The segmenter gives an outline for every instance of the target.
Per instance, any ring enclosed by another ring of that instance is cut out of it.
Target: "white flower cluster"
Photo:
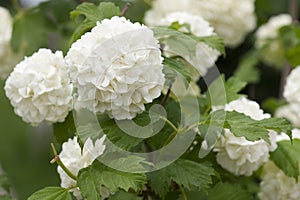
[[[85,142],[82,149],[77,141],[77,137],[70,139],[62,145],[62,150],[59,156],[62,162],[70,171],[72,173],[77,176],[80,169],[87,167],[92,164],[95,159],[102,155],[105,149],[104,141],[105,139],[105,135],[101,138],[96,140],[94,144],[92,140],[89,137]],[[61,182],[61,187],[67,188],[76,185],[76,181],[67,175],[65,171],[59,166],[58,166],[57,170],[60,176]],[[82,197],[79,188],[76,188],[71,190],[77,199],[82,199]]]
[[[282,67],[285,61],[284,52],[283,46],[281,41],[277,38],[278,36],[278,32],[281,27],[288,25],[292,23],[292,19],[290,15],[288,14],[282,14],[275,16],[271,17],[267,23],[261,26],[260,26],[255,35],[256,35],[256,40],[255,47],[260,48],[264,47],[265,49],[263,51],[262,55],[262,59],[265,63],[273,66]],[[268,45],[265,47],[263,46]]]
[[[284,172],[275,165],[272,161],[268,161],[263,167],[263,171],[261,176],[262,180],[260,183],[260,191],[258,195],[258,197],[262,200],[281,200],[285,199],[290,200],[296,200],[300,199],[300,182],[296,182],[296,180],[292,177],[287,176]],[[292,131],[292,135],[293,139],[300,139],[300,130],[298,129],[293,129]],[[290,140],[288,136],[283,133],[277,136],[277,141],[288,140]],[[300,179],[300,176],[297,178]]]
[[[270,130],[269,134],[271,145],[262,139],[255,141],[249,141],[244,137],[236,137],[229,129],[225,129],[224,135],[221,136],[219,143],[214,149],[217,153],[216,157],[217,161],[223,168],[236,175],[243,175],[250,176],[256,170],[264,163],[268,161],[269,155],[269,151],[274,151],[276,148],[276,133],[271,131]],[[224,109],[227,111],[234,111],[242,113],[250,117],[255,120],[261,120],[265,118],[269,118],[271,116],[268,114],[264,114],[257,103],[253,101],[249,100],[245,98],[240,98],[242,99],[235,100],[226,105]]]
[[[225,0],[221,1],[217,0],[187,0],[183,1],[179,0],[156,0],[153,4],[152,9],[147,12],[145,16],[145,21],[147,25],[153,26],[160,25],[157,23],[169,13],[177,11],[181,11],[190,13],[196,15],[200,15],[210,23],[214,28],[217,34],[221,36],[224,40],[226,45],[230,47],[235,47],[241,43],[244,39],[247,33],[253,30],[256,26],[256,18],[255,13],[254,0]]]
[[[2,7],[0,7],[0,20],[1,18],[0,25],[0,79],[5,79],[12,70],[15,65],[21,60],[21,53],[17,54],[13,53],[13,52],[10,46],[10,42],[12,34],[12,18],[8,10]]]
[[[141,113],[145,108],[144,104],[152,102],[156,98],[160,96],[165,80],[163,72],[162,59],[158,41],[154,38],[152,30],[138,23],[132,23],[123,17],[114,17],[110,19],[105,19],[97,24],[92,30],[84,35],[72,45],[66,57],[66,60],[70,68],[70,75],[75,87],[78,89],[78,100],[81,106],[88,108],[100,113],[107,112],[110,116],[119,120],[124,119],[131,119],[135,117],[137,113]]]
[[[207,21],[202,18],[201,16],[197,15],[193,15],[186,12],[173,12],[168,14],[160,20],[159,25],[170,26],[172,23],[177,22],[181,25],[188,24],[190,25],[190,30],[192,34],[199,37],[210,36],[215,35],[214,30]],[[218,51],[201,42],[199,42],[196,47],[195,55],[191,56],[186,56],[186,60],[197,70],[189,69],[193,71],[193,80],[196,81],[199,79],[200,75],[204,76],[207,72],[208,68],[214,66],[215,62],[220,54]],[[168,47],[165,47],[167,55],[168,53],[173,54],[172,50],[168,51]],[[187,28],[182,27],[180,31],[185,32],[190,31],[185,29]]]
[[[27,57],[15,67],[13,71],[8,78],[5,85],[5,89],[6,95],[10,100],[14,108],[16,114],[22,117],[23,120],[35,126],[45,121],[50,123],[61,122],[63,121],[72,107],[72,86],[68,77],[68,73],[66,64],[64,60],[62,52],[58,51],[54,53],[47,49],[41,49],[30,57]]]
[[[300,77],[300,66],[299,66],[294,69],[293,69],[289,75],[286,80],[286,84],[284,88],[284,92],[283,94],[288,104],[284,106],[278,108],[275,113],[275,116],[280,117],[284,117],[290,121],[291,123],[297,127],[300,127],[300,87],[299,83]]]

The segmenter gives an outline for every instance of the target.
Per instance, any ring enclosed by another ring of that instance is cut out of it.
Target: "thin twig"
[[[127,2],[124,6],[121,13],[123,17],[124,15],[125,17],[125,15],[129,8],[131,4],[128,2]]]
[[[166,102],[171,92],[172,86],[172,84],[170,84],[168,88],[168,90],[166,94],[162,100],[161,99],[160,105],[162,105],[163,106]]]

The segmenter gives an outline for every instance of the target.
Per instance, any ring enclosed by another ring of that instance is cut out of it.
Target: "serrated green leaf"
[[[110,2],[103,2],[99,4],[99,6],[94,5],[96,4],[84,2],[76,7],[77,8],[70,13],[70,17],[74,20],[78,19],[81,15],[85,18],[84,19],[79,25],[73,34],[70,40],[70,44],[71,44],[81,37],[83,34],[91,29],[95,26],[97,22],[107,18],[109,19],[113,17],[114,16],[121,16],[121,12],[119,8],[114,3]]]
[[[162,197],[164,197],[170,189],[171,183],[173,181],[182,186],[188,190],[191,190],[192,188],[196,188],[200,190],[203,189],[208,189],[210,184],[212,184],[212,180],[211,176],[214,176],[214,171],[211,165],[207,163],[199,163],[188,160],[183,159],[179,159],[167,167],[154,172],[148,173],[147,175],[151,187],[155,193]]]
[[[271,159],[287,176],[294,177],[297,181],[299,176],[299,171],[300,153],[299,155],[300,149],[300,140],[296,139],[294,139],[292,144],[291,141],[281,141],[277,143],[277,149],[269,155],[271,155]]]
[[[64,143],[66,141],[70,138],[75,135],[76,129],[74,122],[72,113],[69,113],[67,117],[64,122],[60,123],[55,123],[53,126],[53,132],[57,142],[60,144]]]
[[[69,189],[58,187],[47,187],[43,189],[36,192],[29,197],[28,200],[64,200],[72,200],[72,198],[68,190]]]
[[[259,81],[260,77],[260,72],[256,66],[258,65],[261,58],[261,50],[252,50],[245,55],[239,63],[237,68],[234,73],[234,76],[242,81],[244,81],[248,83],[256,83]]]
[[[79,171],[77,183],[81,191],[83,196],[88,199],[93,199],[93,197],[99,198],[100,192],[100,186],[104,186],[113,192],[119,191],[121,189],[127,191],[132,188],[134,191],[138,191],[146,182],[146,178],[145,174],[137,174],[122,172],[108,167],[104,165],[98,161],[95,161],[92,165]]]
[[[109,196],[109,200],[143,200],[143,197],[138,197],[137,194],[125,192],[124,191],[120,191],[114,194]]]
[[[247,84],[246,82],[242,81],[239,79],[233,76],[226,81],[225,86],[227,101],[228,102],[230,102],[239,98],[243,96],[244,95],[238,94]]]
[[[236,184],[223,183],[219,183],[213,188],[209,191],[208,200],[222,200],[226,199],[235,200],[250,200],[254,199],[251,193],[243,189],[240,185]]]

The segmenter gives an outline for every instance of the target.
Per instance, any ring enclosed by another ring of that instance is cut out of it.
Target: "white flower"
[[[12,31],[12,18],[9,12],[6,8],[2,7],[0,7],[0,19],[1,17],[0,26],[0,56],[3,49],[3,44],[5,44],[5,45],[10,42]]]
[[[105,149],[105,145],[103,143],[105,139],[105,135],[101,138],[96,140],[94,145],[92,140],[89,137],[85,142],[82,149],[77,141],[77,137],[70,139],[62,145],[62,150],[59,157],[64,165],[77,177],[79,170],[87,167],[92,164],[95,159],[102,155]],[[76,185],[76,181],[68,176],[62,168],[58,166],[57,170],[60,176],[61,182],[61,187],[67,188]],[[74,196],[78,199],[82,199],[79,188],[72,189]]]
[[[200,15],[210,23],[214,27],[217,34],[221,36],[224,40],[227,46],[234,47],[240,44],[244,39],[247,33],[251,31],[255,28],[256,24],[256,18],[254,10],[254,0],[225,0],[221,1],[217,0],[173,0],[157,0],[153,3],[153,7],[146,13],[145,17],[145,21],[147,25],[153,26],[158,25],[159,19],[165,17],[168,13],[178,11],[183,11],[188,12],[195,15]]]
[[[256,33],[256,41],[255,45],[258,49],[262,47],[268,43],[269,46],[263,50],[262,57],[263,55],[262,60],[267,64],[275,66],[281,66],[285,63],[284,50],[282,44],[280,40],[276,39],[278,36],[278,32],[281,27],[288,25],[292,23],[292,19],[290,15],[286,14],[282,14],[275,16],[271,17],[267,23],[259,27],[259,28]]]
[[[152,30],[138,23],[132,23],[123,17],[114,17],[111,19],[105,19],[101,22],[89,32],[84,35],[72,45],[66,57],[66,60],[70,68],[71,79],[78,90],[78,101],[82,106],[101,113],[106,112],[112,117],[118,119],[131,119],[135,117],[137,113],[141,113],[145,109],[144,104],[152,102],[156,98],[160,96],[165,80],[164,78],[161,53],[159,49],[158,41],[154,38]]]
[[[16,114],[20,116],[26,122],[30,123],[35,126],[44,121],[49,123],[62,122],[70,111],[72,106],[72,86],[68,77],[67,67],[64,60],[62,52],[58,51],[54,54],[49,49],[41,49],[30,57],[27,57],[16,66],[6,81],[5,88],[6,95],[10,100],[14,108]]]
[[[300,77],[300,66],[299,66],[294,69],[293,69],[289,75],[286,80],[286,84],[284,88],[284,94],[283,94],[286,100],[290,103],[295,103],[300,104],[300,83],[299,85]]]
[[[281,170],[271,161],[268,161],[264,166],[262,176],[262,180],[260,184],[260,192],[258,193],[258,197],[262,200],[296,200],[300,199],[300,182],[296,182],[296,181],[293,177],[289,177],[285,175],[285,173]],[[300,177],[299,175],[298,180]]]
[[[277,117],[283,117],[290,121],[294,126],[299,127],[300,127],[300,104],[296,103],[292,103],[290,104],[285,105],[281,107],[280,107],[276,110],[274,115]]]
[[[186,12],[174,12],[167,14],[164,18],[160,20],[159,25],[170,26],[173,22],[177,22],[181,25],[185,24],[189,24],[191,33],[199,37],[210,36],[215,35],[214,30],[207,21],[200,16],[190,14]],[[195,69],[194,70],[190,69],[193,73],[193,80],[196,81],[199,79],[200,75],[204,76],[207,72],[210,67],[214,66],[215,62],[220,54],[217,50],[213,49],[204,43],[203,42],[199,42],[196,47],[195,55],[191,56],[187,56],[186,59]],[[166,53],[170,53],[173,54],[172,50],[168,52],[169,47],[166,47]],[[186,28],[182,28],[181,32],[187,32]]]
[[[217,153],[217,161],[223,168],[236,175],[244,175],[249,176],[256,170],[265,162],[268,161],[269,155],[269,151],[274,151],[276,148],[276,133],[272,131],[269,132],[269,137],[272,145],[270,145],[262,139],[255,141],[249,141],[244,137],[236,137],[230,130],[226,129],[224,131],[224,135],[220,137],[219,143],[214,149]],[[257,103],[253,101],[249,100],[245,98],[240,98],[242,99],[235,100],[224,106],[226,111],[234,111],[238,112],[243,113],[248,116],[255,120],[261,120],[265,118],[269,118],[271,116],[268,114],[264,114]]]

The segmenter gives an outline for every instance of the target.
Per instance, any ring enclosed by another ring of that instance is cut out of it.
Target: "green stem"
[[[52,150],[55,157],[49,162],[52,164],[56,162],[64,171],[68,176],[74,180],[77,180],[77,178],[64,164],[59,157],[59,155],[58,155],[54,145],[55,144],[51,143]]]
[[[74,189],[78,187],[77,183],[76,185],[73,185],[67,188],[69,190]]]
[[[159,117],[164,120],[174,131],[176,131],[177,134],[178,130],[176,126],[170,121],[166,118],[162,116]]]
[[[182,194],[183,200],[188,200],[185,192],[182,186],[180,184],[179,186],[180,190]]]

